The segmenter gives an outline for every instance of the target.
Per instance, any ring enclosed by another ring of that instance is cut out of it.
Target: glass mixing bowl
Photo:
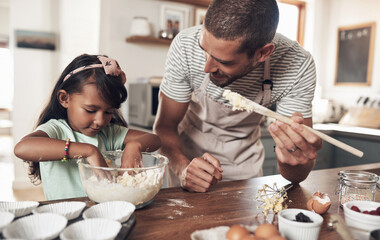
[[[143,167],[139,168],[119,168],[121,165],[121,157],[123,153],[122,151],[110,151],[102,153],[109,167],[98,167],[88,164],[85,158],[79,159],[78,164],[82,183],[87,194],[90,199],[96,202],[117,201],[127,201],[133,203],[137,208],[141,208],[151,203],[162,186],[166,167],[168,164],[168,158],[162,155],[155,153],[142,153],[143,159]]]

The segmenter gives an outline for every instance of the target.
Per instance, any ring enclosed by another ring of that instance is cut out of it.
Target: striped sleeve
[[[189,79],[189,72],[185,54],[185,50],[183,44],[182,35],[180,32],[174,39],[169,49],[166,61],[165,68],[165,73],[162,82],[160,86],[160,91],[170,98],[178,102],[189,102],[191,98],[192,91],[191,86]]]
[[[301,64],[297,66],[298,70],[297,74],[294,75],[294,84],[292,88],[289,93],[282,97],[280,101],[277,104],[277,112],[283,115],[287,116],[291,116],[295,112],[300,112],[304,118],[312,118],[312,100],[313,100],[316,83],[316,73],[314,61],[311,55],[308,53],[305,58],[303,62],[296,60]]]

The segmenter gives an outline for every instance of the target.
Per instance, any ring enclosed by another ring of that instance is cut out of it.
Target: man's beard
[[[250,66],[250,65],[246,67],[241,74],[235,75],[228,75],[222,72],[217,71],[219,72],[210,73],[210,80],[217,86],[223,88],[229,85],[238,79],[246,75],[254,69],[254,67]],[[216,78],[212,76],[215,75],[219,78],[221,77],[224,79],[220,80],[216,79]]]

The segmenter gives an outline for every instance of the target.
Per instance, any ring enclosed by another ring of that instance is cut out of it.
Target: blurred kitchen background
[[[146,0],[0,0],[0,185],[0,200],[43,200],[41,186],[35,187],[29,181],[26,165],[13,155],[13,146],[22,137],[33,130],[38,116],[49,96],[52,88],[62,70],[75,57],[83,53],[96,54],[105,54],[117,59],[127,76],[127,86],[135,90],[129,92],[129,100],[122,108],[123,114],[132,125],[150,131],[157,104],[156,100],[160,79],[163,75],[166,55],[170,42],[175,33],[165,28],[165,14],[171,15],[171,11],[181,17],[181,27],[194,25],[199,23],[209,0],[174,0],[170,1]],[[365,152],[362,160],[325,143],[318,157],[316,169],[375,162],[380,162],[380,114],[380,69],[378,68],[380,57],[380,38],[377,24],[379,17],[380,2],[376,0],[307,0],[303,1],[291,0],[277,0],[280,4],[280,32],[299,42],[314,56],[317,72],[317,86],[313,108],[315,127]],[[370,48],[371,66],[368,79],[358,80],[359,84],[336,84],[338,29],[345,26],[355,26],[367,23],[376,23],[371,32],[374,37],[373,48]],[[28,31],[49,33],[54,39],[51,49],[27,48],[17,45],[16,37],[20,36],[21,31]],[[265,174],[277,174],[275,156],[273,152],[273,141],[263,127],[262,140],[266,148]]]

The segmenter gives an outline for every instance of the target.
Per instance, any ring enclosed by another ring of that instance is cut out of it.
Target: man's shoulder
[[[178,36],[182,38],[192,38],[197,39],[199,37],[201,29],[201,25],[197,25],[185,29],[179,32]]]
[[[280,33],[276,33],[274,38],[272,42],[275,45],[276,49],[283,51],[288,51],[299,52],[309,55],[311,54],[303,48],[297,41],[289,39],[289,38],[285,36]]]

